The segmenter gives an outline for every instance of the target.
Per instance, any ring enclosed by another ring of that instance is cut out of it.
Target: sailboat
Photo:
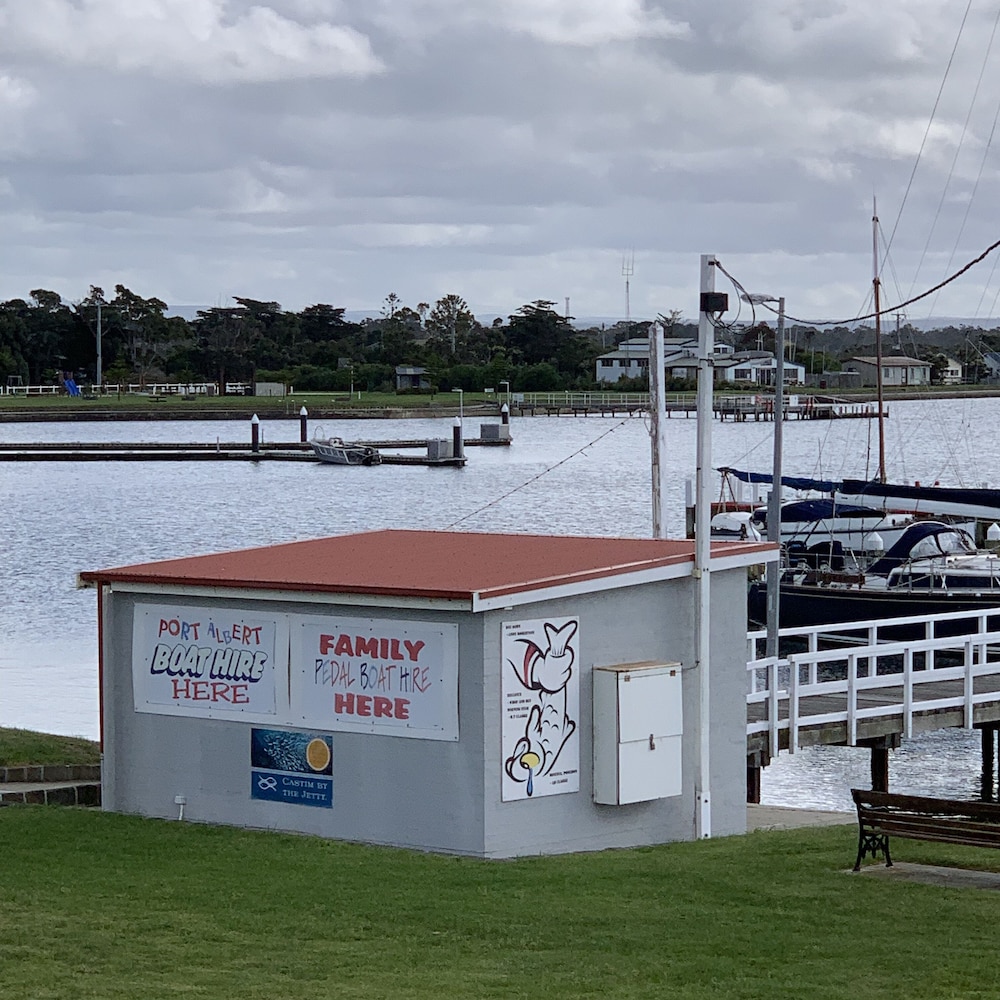
[[[832,503],[857,504],[874,514],[907,516],[912,520],[876,562],[846,567],[841,544],[832,541],[824,548],[802,551],[786,545],[786,563],[777,589],[780,626],[802,626],[1000,607],[1000,557],[977,551],[969,526],[953,523],[957,517],[994,522],[989,533],[1000,536],[1000,490],[893,485],[886,482],[879,281],[877,249],[878,217],[873,205],[874,298],[879,438],[879,475],[874,481],[845,480],[834,482],[781,476],[780,485],[829,493]],[[751,583],[747,609],[752,623],[765,624],[767,617],[766,584]],[[774,477],[728,469],[720,471],[748,482],[770,482]]]

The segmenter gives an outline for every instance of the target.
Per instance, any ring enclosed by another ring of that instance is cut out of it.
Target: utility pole
[[[713,391],[714,328],[711,314],[720,311],[715,289],[715,255],[702,255],[700,261],[699,343],[698,350],[696,492],[695,501],[695,564],[694,573],[697,583],[695,612],[695,665],[699,682],[699,716],[698,720],[699,748],[696,788],[696,835],[699,839],[711,837],[710,714],[710,537],[711,507],[708,478],[711,470],[711,434]]]
[[[97,304],[96,348],[96,373],[95,384],[97,389],[100,390],[102,385],[102,370],[103,366],[102,355],[102,304],[98,297]]]
[[[653,538],[663,539],[667,537],[666,524],[662,504],[664,492],[664,457],[666,449],[665,432],[666,416],[664,386],[664,362],[663,327],[657,321],[648,327],[649,345],[649,357],[648,378],[650,398],[650,431],[652,455],[652,482]]]

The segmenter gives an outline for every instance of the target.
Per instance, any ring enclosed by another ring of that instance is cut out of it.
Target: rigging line
[[[450,530],[467,520],[498,504],[561,466],[597,443],[605,437],[617,430],[632,418],[626,417],[617,424],[606,430],[594,439],[553,465],[543,470],[536,475],[477,509],[470,512],[457,519],[441,530]]]
[[[978,173],[967,203],[960,228],[944,271],[946,275],[952,265],[974,201],[992,143],[1000,114],[1000,105],[998,105],[993,121],[992,127],[981,159]],[[954,171],[978,95],[995,39],[1000,18],[1000,6],[996,13],[983,61],[963,128],[962,135],[956,150],[952,165],[952,171]],[[936,295],[928,311],[929,316],[933,314],[937,299]],[[944,193],[942,193],[942,204],[944,199]],[[950,172],[949,183],[952,176]]]
[[[991,316],[995,311],[997,304],[998,298],[1000,298],[1000,288],[999,286],[996,293],[994,296],[990,311]]]
[[[815,327],[828,326],[838,326],[859,322],[903,310],[908,306],[931,295],[952,282],[981,262],[1000,246],[999,239],[986,248],[983,252],[945,279],[922,293],[893,306],[852,319],[842,319],[831,321],[823,321],[807,320],[785,314],[785,320],[792,322]],[[778,311],[764,301],[763,307],[774,313]],[[716,266],[725,274],[730,277],[720,263],[716,262]]]
[[[973,1],[969,0],[958,31],[926,128],[911,173],[886,249],[886,253],[891,246],[900,222],[904,208],[912,187],[913,183],[931,128],[935,118],[941,97],[957,51]]]
[[[988,277],[984,285],[974,314],[974,318],[979,318],[981,308],[987,292],[991,286],[995,275],[1000,258],[995,258]],[[994,298],[990,314],[983,318],[988,318],[992,313],[993,308],[996,304],[996,298]],[[1000,105],[998,105],[998,111],[1000,111]],[[1000,294],[1000,289],[997,293]]]

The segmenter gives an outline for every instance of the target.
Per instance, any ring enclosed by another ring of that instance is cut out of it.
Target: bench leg
[[[860,871],[862,862],[865,856],[870,855],[873,860],[877,858],[878,852],[882,853],[886,861],[886,867],[892,867],[889,845],[889,839],[887,835],[870,831],[860,828],[857,858],[853,871]]]

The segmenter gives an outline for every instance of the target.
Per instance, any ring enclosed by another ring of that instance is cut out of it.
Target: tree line
[[[546,299],[523,305],[508,317],[485,325],[477,320],[462,297],[451,293],[434,302],[407,306],[393,292],[386,297],[379,316],[354,322],[345,317],[345,309],[320,302],[297,312],[283,309],[279,303],[234,296],[235,305],[199,310],[193,320],[168,315],[168,305],[159,298],[145,298],[118,284],[112,297],[94,285],[82,302],[66,303],[57,292],[36,288],[27,298],[0,302],[0,380],[13,376],[29,384],[44,384],[71,376],[83,385],[96,380],[97,336],[100,329],[103,383],[276,381],[304,391],[393,390],[396,365],[423,367],[431,390],[466,389],[472,391],[510,381],[512,392],[591,388],[594,383],[595,359],[625,336],[619,331],[579,330]]]
[[[0,385],[18,379],[28,384],[47,384],[71,376],[83,385],[96,381],[97,341],[100,330],[102,382],[123,383],[276,381],[303,391],[393,391],[396,365],[425,368],[428,391],[479,390],[508,381],[512,391],[593,390],[596,358],[630,337],[646,336],[646,322],[619,322],[610,327],[579,329],[548,300],[537,300],[485,325],[476,319],[463,298],[455,293],[411,308],[392,292],[384,300],[379,315],[356,322],[346,319],[344,308],[320,303],[292,312],[275,303],[234,296],[235,305],[200,309],[192,320],[168,314],[168,306],[160,298],[144,298],[119,283],[111,297],[94,285],[80,302],[66,303],[57,292],[36,288],[26,298],[0,302]],[[804,330],[800,340],[793,328],[789,351],[812,371],[835,370],[840,363],[820,331]],[[719,330],[716,336],[740,349],[774,349],[773,332],[764,326],[738,331]],[[696,338],[698,328],[674,311],[666,314],[667,336]],[[619,385],[628,389],[645,389],[645,378]],[[979,344],[993,348],[988,333],[980,330]],[[922,353],[936,353],[933,345],[920,348]]]

